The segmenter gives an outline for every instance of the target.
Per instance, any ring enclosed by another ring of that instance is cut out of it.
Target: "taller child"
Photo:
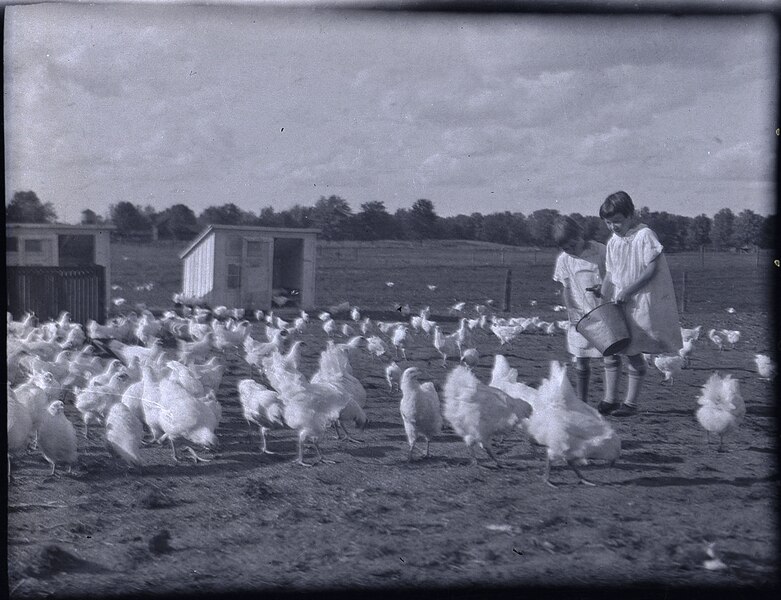
[[[619,417],[636,415],[640,388],[646,372],[646,361],[642,354],[677,353],[682,347],[681,331],[672,278],[661,244],[653,231],[637,219],[633,202],[627,192],[619,191],[607,196],[598,213],[612,233],[606,248],[606,274],[601,290],[603,298],[624,305],[631,340],[629,345],[619,354],[605,359],[606,381],[605,400],[597,406],[601,413]],[[627,356],[629,379],[624,403],[619,407],[617,399],[621,362],[620,355]]]

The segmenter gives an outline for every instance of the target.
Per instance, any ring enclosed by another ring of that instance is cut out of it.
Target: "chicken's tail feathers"
[[[453,368],[447,376],[443,388],[443,392],[446,403],[452,403],[467,402],[475,397],[475,393],[478,387],[478,380],[471,370],[467,366],[460,365]]]
[[[565,385],[571,385],[566,377],[566,366],[554,360],[550,364],[549,378],[543,379],[537,391],[537,397],[541,399],[546,399],[549,403],[563,400],[565,390],[563,389]]]
[[[702,391],[697,400],[698,404],[701,405],[710,404],[718,402],[718,399],[722,392],[722,383],[723,381],[720,375],[715,371],[702,386]]]

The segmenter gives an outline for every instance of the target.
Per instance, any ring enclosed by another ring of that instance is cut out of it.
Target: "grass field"
[[[370,310],[394,310],[399,303],[418,308],[429,305],[435,314],[447,314],[447,308],[456,302],[479,303],[492,299],[497,310],[503,309],[506,272],[511,271],[511,312],[525,313],[533,300],[542,309],[559,303],[556,285],[551,278],[556,252],[552,249],[538,250],[472,242],[441,241],[413,242],[388,241],[373,243],[345,242],[320,242],[315,292],[318,306],[327,307],[345,301]],[[770,300],[769,280],[776,268],[768,251],[759,254],[705,253],[704,257],[696,252],[667,255],[680,305],[685,291],[685,313],[715,312],[739,304],[745,312],[767,312]],[[120,287],[112,294],[126,299],[130,305],[141,302],[151,308],[162,309],[170,307],[172,294],[181,289],[182,266],[177,254],[187,245],[182,243],[158,242],[149,244],[112,243],[112,284]],[[152,290],[135,288],[153,282]],[[427,285],[438,286],[432,292]],[[394,282],[391,288],[385,282]]]

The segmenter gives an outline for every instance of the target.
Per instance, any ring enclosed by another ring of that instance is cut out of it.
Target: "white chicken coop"
[[[183,264],[183,296],[211,306],[224,306],[250,310],[283,307],[313,308],[315,301],[316,244],[319,229],[311,229],[210,225],[180,254]]]
[[[111,262],[110,235],[114,227],[109,225],[83,225],[20,223],[6,223],[7,310],[17,318],[25,311],[33,311],[39,319],[57,318],[61,311],[68,310],[75,321],[84,323],[90,318],[102,323],[106,319],[110,295],[110,266]]]

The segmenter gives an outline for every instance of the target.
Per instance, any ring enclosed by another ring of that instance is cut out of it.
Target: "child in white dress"
[[[662,245],[653,231],[637,220],[632,200],[626,192],[620,191],[607,197],[598,213],[613,234],[606,245],[606,275],[601,292],[603,298],[623,305],[631,338],[630,344],[619,354],[627,356],[629,380],[626,397],[622,406],[617,406],[616,395],[620,374],[620,359],[617,355],[606,361],[606,400],[597,407],[602,413],[617,416],[630,416],[636,414],[639,391],[646,372],[646,361],[642,354],[675,353],[683,347],[673,283]]]
[[[588,389],[591,369],[590,364],[592,358],[602,358],[602,353],[574,328],[577,322],[586,314],[602,303],[597,297],[605,274],[605,263],[606,249],[605,245],[592,240],[585,240],[583,229],[578,222],[568,216],[561,216],[554,221],[552,231],[554,241],[562,251],[557,258],[554,270],[553,279],[563,285],[562,296],[568,311],[569,325],[567,332],[567,350],[574,357],[576,378],[576,393],[583,402],[588,402]]]

